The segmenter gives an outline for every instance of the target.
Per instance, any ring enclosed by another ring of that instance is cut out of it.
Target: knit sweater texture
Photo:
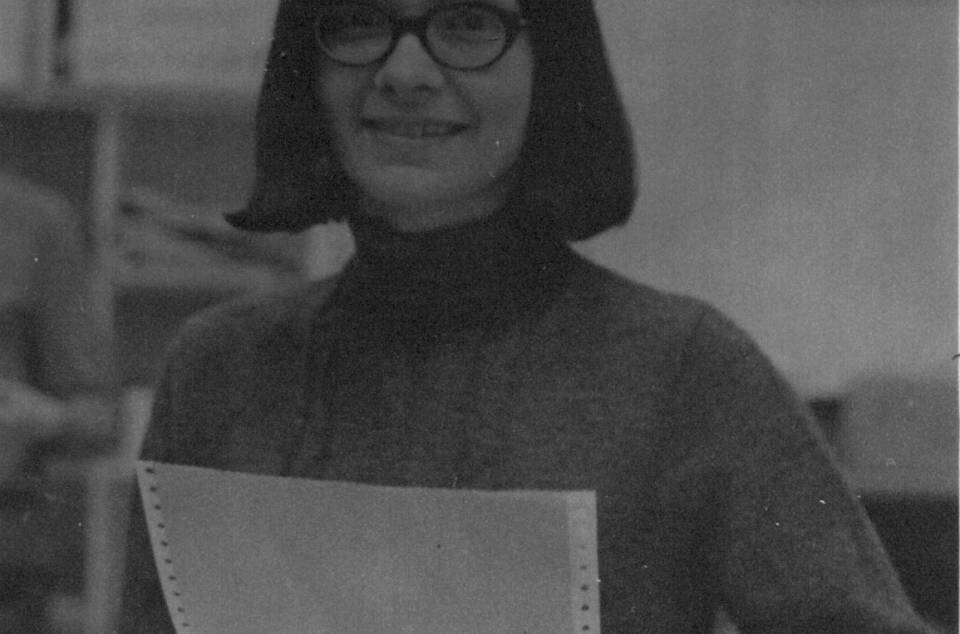
[[[454,229],[413,236],[393,233],[374,222],[353,223],[359,252],[338,277],[269,296],[236,300],[191,319],[172,348],[143,451],[147,459],[243,472],[385,485],[476,489],[593,490],[597,496],[602,629],[606,633],[710,632],[717,609],[724,609],[743,632],[923,632],[863,511],[845,483],[821,437],[787,384],[741,330],[707,304],[633,283],[579,257],[566,246],[501,217]],[[171,632],[139,509],[134,515],[125,597],[123,633]]]

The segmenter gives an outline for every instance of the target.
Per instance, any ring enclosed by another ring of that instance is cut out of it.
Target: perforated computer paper
[[[156,561],[170,614],[179,634],[399,634],[596,633],[600,632],[595,497],[593,491],[484,491],[386,487],[246,474],[140,461],[138,475]]]

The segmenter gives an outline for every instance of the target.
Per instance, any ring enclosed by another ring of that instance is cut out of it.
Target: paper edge
[[[137,478],[156,567],[171,621],[178,634],[197,634],[198,630],[194,629],[187,615],[187,611],[182,600],[183,594],[179,586],[169,539],[166,532],[167,525],[163,514],[158,482],[156,476],[159,463],[150,461],[138,460],[136,466]]]
[[[576,634],[600,634],[600,605],[597,542],[596,496],[594,491],[570,491],[566,495],[568,525],[571,579],[570,587],[573,630]]]

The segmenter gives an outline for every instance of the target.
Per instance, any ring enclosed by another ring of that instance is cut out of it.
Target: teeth
[[[379,122],[375,125],[378,129],[389,134],[414,139],[428,137],[438,137],[452,134],[457,128],[454,124],[440,123],[420,123],[412,122],[390,123]]]

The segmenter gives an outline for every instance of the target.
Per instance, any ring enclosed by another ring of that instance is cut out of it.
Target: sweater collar
[[[535,219],[524,215],[522,207],[508,206],[491,216],[464,224],[420,233],[400,233],[381,220],[362,217],[352,219],[350,224],[356,243],[356,255],[345,271],[342,290],[349,302],[371,316],[394,323],[449,330],[485,323],[529,308],[563,277],[566,247]]]

